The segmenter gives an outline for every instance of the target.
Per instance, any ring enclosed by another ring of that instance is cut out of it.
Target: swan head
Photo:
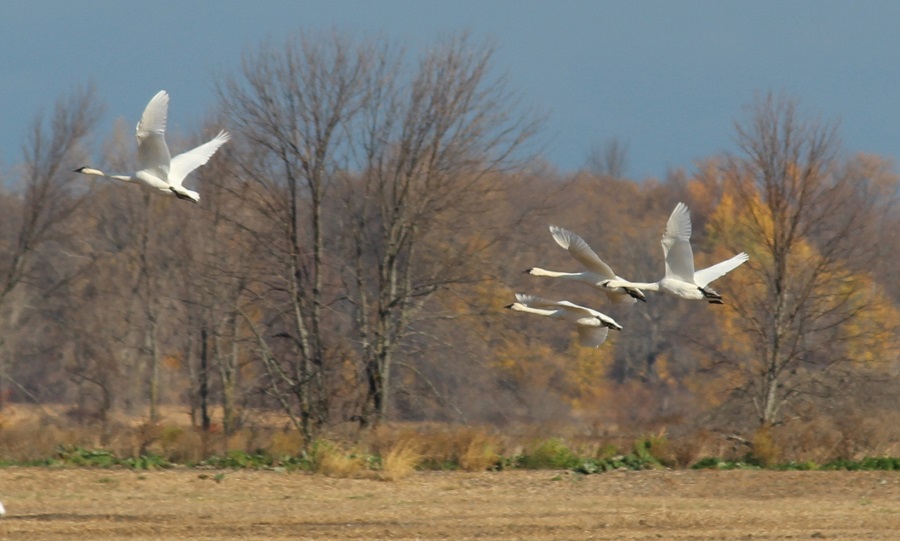
[[[87,166],[83,166],[73,171],[79,173],[90,175],[94,175],[103,176],[102,172],[96,169],[91,168]]]

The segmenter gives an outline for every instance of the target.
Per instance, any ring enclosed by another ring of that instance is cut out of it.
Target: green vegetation
[[[809,471],[820,470],[825,471],[842,470],[853,471],[857,470],[900,471],[900,457],[867,457],[857,460],[839,459],[820,464],[810,460],[804,461],[791,461],[765,466],[757,459],[750,454],[739,460],[727,460],[714,457],[708,457],[701,460],[690,467],[694,469],[768,469],[784,471]]]
[[[337,442],[318,439],[311,447],[310,453],[302,452],[297,455],[275,455],[262,448],[250,453],[237,450],[195,461],[178,462],[160,454],[148,453],[135,456],[120,456],[109,450],[67,445],[59,445],[50,457],[20,461],[0,460],[0,467],[27,466],[58,468],[123,468],[142,471],[180,467],[220,470],[236,470],[240,469],[313,472],[336,477],[371,477],[387,479],[398,479],[415,470],[460,470],[466,455],[437,457],[424,455],[418,449],[427,447],[404,440],[402,444],[386,445],[381,452],[349,449]],[[638,470],[680,467],[668,458],[669,441],[664,437],[650,436],[636,439],[625,453],[612,444],[605,444],[587,452],[576,451],[560,437],[534,441],[531,445],[511,454],[494,454],[492,463],[483,463],[482,470],[541,469],[566,470],[588,475],[620,470]],[[748,453],[739,458],[704,457],[690,465],[690,469],[765,469],[785,471],[869,470],[900,471],[900,457],[866,457],[859,460],[837,459],[821,463],[810,460],[770,463]],[[200,478],[222,482],[224,474],[202,474]]]

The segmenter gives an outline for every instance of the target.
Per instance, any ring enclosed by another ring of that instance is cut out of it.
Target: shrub
[[[346,451],[340,446],[335,443],[325,440],[318,440],[313,444],[312,455],[312,463],[313,471],[327,476],[343,478],[358,477],[365,468],[365,461],[362,455]]]
[[[644,463],[657,465],[674,463],[674,459],[672,455],[668,440],[664,435],[659,436],[649,436],[639,439],[634,442],[634,454]]]
[[[781,454],[781,450],[772,437],[769,426],[761,426],[754,434],[752,441],[752,457],[755,463],[764,467],[771,467],[778,463]]]
[[[521,467],[528,469],[567,469],[572,468],[578,465],[580,460],[565,444],[560,438],[552,438],[541,442],[533,449],[524,454],[521,460]]]

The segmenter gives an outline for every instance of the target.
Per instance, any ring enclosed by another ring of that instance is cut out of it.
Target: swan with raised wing
[[[634,288],[652,291],[662,291],[680,298],[692,300],[704,299],[713,304],[724,304],[722,297],[707,285],[749,260],[749,256],[743,252],[727,260],[703,269],[695,271],[692,250],[690,243],[691,225],[689,210],[683,203],[678,203],[667,222],[666,229],[661,241],[665,260],[665,276],[657,282],[647,283],[632,282],[620,279],[604,281],[603,286],[611,289],[626,288]]]
[[[615,274],[612,270],[591,248],[581,237],[574,233],[558,226],[549,225],[551,234],[558,245],[569,252],[572,257],[584,266],[587,270],[579,272],[564,272],[552,271],[537,267],[533,267],[524,271],[530,275],[566,279],[585,283],[599,289],[606,294],[611,302],[619,304],[633,304],[636,299],[646,302],[645,296],[639,289],[630,287],[612,288],[602,285],[608,280],[625,280]]]
[[[75,172],[88,175],[101,176],[127,182],[137,182],[156,190],[165,195],[171,195],[197,203],[201,199],[198,193],[183,186],[185,177],[200,166],[205,164],[222,145],[230,139],[230,135],[223,130],[212,140],[184,153],[171,157],[165,139],[165,133],[169,99],[169,94],[164,90],[160,90],[148,103],[136,128],[138,171],[129,175],[112,175],[88,166],[78,168]]]

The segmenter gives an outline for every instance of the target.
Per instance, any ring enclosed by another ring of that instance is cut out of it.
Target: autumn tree
[[[755,103],[746,122],[737,125],[737,141],[744,155],[731,157],[726,168],[726,192],[712,227],[722,244],[746,250],[752,258],[740,274],[744,289],[731,303],[739,317],[739,329],[751,339],[750,355],[742,366],[747,377],[738,394],[750,398],[759,424],[768,425],[780,420],[786,405],[827,385],[827,378],[855,362],[851,346],[875,330],[860,331],[859,323],[876,307],[877,295],[872,295],[871,282],[861,274],[874,260],[873,244],[865,238],[885,215],[889,198],[873,197],[874,179],[859,174],[860,169],[844,166],[839,158],[836,126],[802,116],[795,101],[769,94]]]

